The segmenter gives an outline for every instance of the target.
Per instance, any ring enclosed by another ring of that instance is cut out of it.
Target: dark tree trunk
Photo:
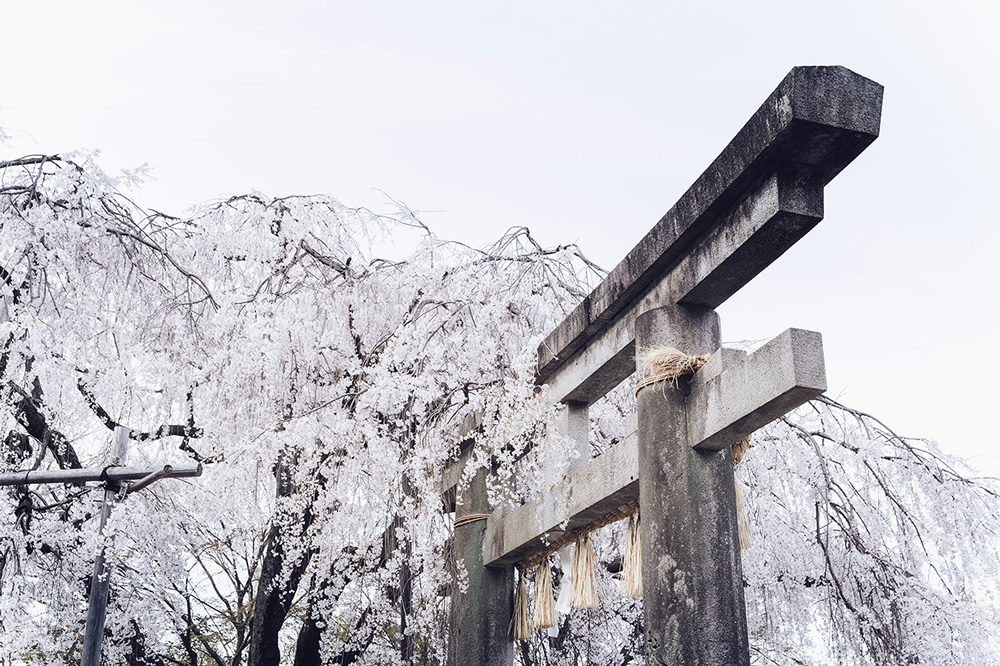
[[[287,579],[282,579],[282,569],[286,562],[283,540],[301,538],[312,522],[312,512],[308,509],[298,522],[277,518],[268,535],[268,546],[262,563],[248,645],[249,651],[247,666],[276,666],[280,661],[278,635],[290,609],[296,591],[310,559],[309,551],[293,564]],[[294,491],[291,470],[285,462],[280,462],[276,471],[277,483],[278,498],[291,496]],[[294,465],[296,457],[291,455],[288,463]],[[288,533],[293,524],[295,533]]]
[[[317,620],[310,615],[304,621],[298,636],[295,653],[294,666],[322,666],[320,654],[320,641],[321,631],[317,624]]]
[[[280,660],[278,636],[292,603],[295,592],[310,558],[306,556],[295,563],[291,573],[285,581],[281,580],[282,567],[285,560],[284,550],[281,544],[282,530],[277,526],[273,526],[269,535],[270,543],[262,565],[250,634],[248,666],[275,666]]]
[[[402,663],[408,665],[412,664],[414,653],[414,638],[406,633],[408,622],[408,618],[412,610],[412,595],[411,574],[409,559],[411,555],[409,541],[405,548],[405,558],[400,571],[400,581],[401,585],[400,596],[400,646]]]
[[[133,619],[129,624],[132,633],[127,642],[128,647],[124,657],[124,661],[127,666],[161,666],[165,663],[160,655],[150,654],[148,648],[145,636],[137,622]],[[197,662],[193,662],[192,666],[197,666]]]
[[[336,576],[346,579],[353,576],[373,573],[383,568],[396,547],[395,538],[395,529],[398,519],[393,518],[381,538],[359,551],[345,552],[352,562],[339,574],[335,573],[336,568],[331,568],[329,576],[317,582],[317,586],[310,594],[310,599],[329,598],[331,584]],[[320,646],[323,630],[318,627],[314,607],[310,606],[308,614],[300,629],[296,645],[294,666],[319,666],[323,663],[320,656]],[[331,657],[327,663],[346,666],[357,661],[374,638],[374,632],[365,627],[370,609],[364,609],[354,624],[353,635],[364,631],[364,640],[356,647]],[[393,586],[385,591],[390,600],[395,599],[399,593]],[[379,553],[376,559],[375,552]]]
[[[414,655],[414,642],[413,637],[407,634],[408,621],[412,611],[412,572],[410,564],[412,553],[412,544],[408,535],[403,543],[403,560],[400,572],[400,650],[402,663],[406,665],[412,665]],[[402,490],[407,497],[416,500],[418,495],[409,478],[408,474],[404,472],[402,479]]]
[[[51,428],[45,415],[40,409],[41,401],[41,391],[36,379],[36,384],[38,397],[31,396],[14,387],[14,392],[19,393],[19,399],[12,400],[12,405],[15,418],[24,429],[27,434],[49,449],[60,468],[80,468],[81,464],[74,448],[66,437],[60,432]]]

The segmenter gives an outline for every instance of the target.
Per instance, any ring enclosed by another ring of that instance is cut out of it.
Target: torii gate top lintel
[[[553,383],[553,375],[594,337],[614,322],[627,307],[655,287],[659,279],[668,275],[719,218],[723,216],[763,179],[778,174],[772,188],[785,212],[812,219],[795,221],[796,228],[777,245],[771,241],[744,248],[744,257],[735,257],[739,267],[727,266],[726,275],[702,276],[702,284],[675,286],[673,290],[683,303],[716,307],[777,258],[822,217],[822,188],[879,136],[883,86],[840,66],[794,67],[714,161],[622,261],[608,275],[538,347],[538,384]],[[599,396],[567,396],[591,402]]]

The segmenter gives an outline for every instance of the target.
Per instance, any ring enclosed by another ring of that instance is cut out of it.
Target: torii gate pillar
[[[514,573],[512,568],[490,568],[483,565],[483,537],[486,526],[486,521],[476,521],[455,528],[453,546],[456,566],[464,567],[466,576],[455,576],[460,580],[465,579],[467,590],[453,589],[451,594],[450,633],[447,660],[449,666],[476,664],[484,666],[507,666],[513,663],[513,644],[508,635],[508,623],[513,611],[513,589]],[[456,504],[456,520],[477,513],[488,513],[492,510],[487,497],[486,479],[489,471],[481,468],[467,484],[460,484]]]
[[[641,496],[644,624],[647,664],[715,666],[749,665],[749,652],[731,451],[702,451],[689,446],[686,387],[689,377],[680,377],[675,387],[671,381],[645,387],[637,396],[639,492]],[[719,316],[711,309],[676,305],[654,309],[637,316],[635,327],[637,359],[642,350],[669,345],[692,355],[713,354],[720,346]]]

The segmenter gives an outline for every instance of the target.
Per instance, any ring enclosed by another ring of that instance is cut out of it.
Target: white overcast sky
[[[0,125],[14,140],[0,149],[0,158],[98,148],[101,167],[110,172],[149,163],[156,179],[133,193],[141,205],[176,214],[201,201],[256,189],[267,194],[330,193],[348,205],[389,210],[387,194],[417,210],[438,235],[484,246],[513,225],[528,226],[544,245],[574,242],[605,268],[612,268],[690,185],[794,65],[841,64],[886,86],[881,137],[826,189],[826,220],[721,309],[725,340],[768,338],[791,326],[823,332],[831,396],[879,416],[901,434],[931,438],[994,474],[1000,474],[1000,453],[993,418],[1000,393],[997,186],[1000,179],[1000,19],[994,2],[636,2],[211,2],[0,2]]]

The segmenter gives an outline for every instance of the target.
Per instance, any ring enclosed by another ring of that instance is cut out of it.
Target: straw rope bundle
[[[532,624],[529,612],[527,592],[525,584],[525,574],[524,570],[519,568],[518,574],[519,582],[515,598],[513,615],[509,627],[509,633],[514,640],[525,640],[531,638]]]
[[[734,479],[736,496],[738,531],[740,546],[743,551],[749,548],[753,545],[752,534],[746,516],[743,502],[742,491],[738,480]],[[732,445],[732,454],[734,470],[741,461],[751,442],[751,436],[749,435]]]
[[[535,577],[535,605],[533,623],[535,628],[545,628],[559,625],[555,608],[549,557],[566,546],[575,543],[576,547],[571,565],[572,591],[571,608],[596,608],[597,602],[595,579],[595,564],[593,548],[589,538],[590,533],[603,527],[633,516],[638,511],[638,499],[609,512],[596,521],[578,530],[566,533],[550,543],[546,549],[520,562],[517,567],[521,573],[537,565]],[[527,618],[527,602],[526,589],[522,600],[522,591],[520,585],[515,598],[515,617],[521,607]],[[515,635],[515,623],[512,617],[510,629],[511,636]],[[641,577],[638,584],[641,588]]]
[[[547,558],[538,567],[535,578],[535,593],[534,626],[538,628],[545,628],[557,626],[558,620],[555,610],[550,564]]]
[[[597,608],[597,599],[595,577],[594,549],[587,533],[577,540],[573,558],[572,569],[573,596],[572,607],[578,609]]]
[[[656,347],[641,353],[637,359],[644,372],[636,387],[635,392],[636,396],[642,388],[663,381],[672,381],[676,387],[678,377],[695,374],[709,359],[709,355],[690,356],[672,347]]]
[[[638,510],[638,499],[620,506],[616,509],[607,513],[599,519],[579,529],[565,533],[548,544],[547,548],[523,560],[519,564],[526,569],[534,567],[547,559],[556,552],[567,546],[575,543],[579,538],[596,530],[634,515]]]
[[[476,513],[478,514],[470,514],[454,520],[453,525],[455,527],[460,527],[475,522],[488,519],[490,514]]]
[[[642,572],[640,514],[636,514],[635,518],[628,521],[623,568],[623,593],[630,597],[641,597],[643,593],[642,586]]]
[[[751,443],[751,435],[748,435],[732,445],[732,455],[734,467],[742,462],[742,460]]]

